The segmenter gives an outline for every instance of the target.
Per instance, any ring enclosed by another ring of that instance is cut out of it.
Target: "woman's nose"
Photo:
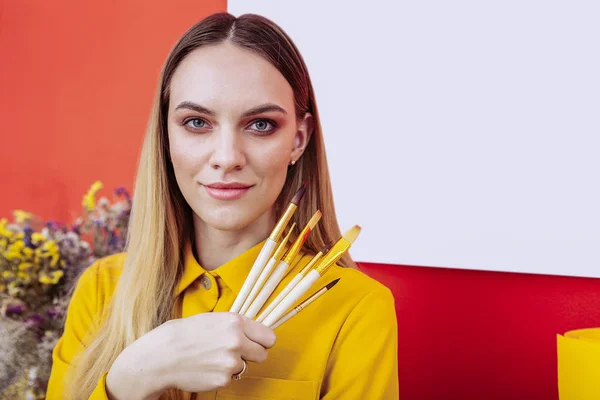
[[[219,169],[225,172],[243,168],[245,166],[246,160],[243,147],[243,139],[239,133],[231,129],[223,129],[215,133],[212,153],[210,161],[211,167],[214,169]]]

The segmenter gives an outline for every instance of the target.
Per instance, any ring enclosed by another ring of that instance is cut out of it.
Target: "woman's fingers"
[[[267,327],[262,324],[244,317],[244,324],[243,328],[244,332],[247,338],[254,342],[259,344],[263,347],[267,349],[271,348],[275,344],[276,336],[272,329]]]
[[[256,363],[260,363],[264,362],[267,358],[268,354],[266,349],[261,345],[251,340],[246,340],[246,341],[242,348],[240,352],[241,358],[247,361],[255,362]],[[241,370],[241,366],[238,371]]]

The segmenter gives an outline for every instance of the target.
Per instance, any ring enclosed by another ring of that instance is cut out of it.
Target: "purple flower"
[[[59,225],[56,221],[52,220],[51,220],[47,222],[46,225],[47,228],[52,231],[55,231],[59,229]]]
[[[131,198],[129,193],[127,189],[123,186],[120,186],[115,189],[114,193],[119,196],[123,196],[129,201]]]
[[[25,324],[28,328],[35,328],[39,327],[39,326],[43,320],[43,319],[42,315],[38,314],[33,314],[26,319]]]
[[[109,246],[113,247],[117,247],[119,243],[119,239],[117,234],[115,233],[117,232],[109,231],[108,234],[108,238]]]
[[[56,317],[60,315],[60,313],[57,309],[53,308],[51,308],[46,311],[46,315],[50,318],[54,319]]]
[[[25,308],[24,305],[20,304],[15,304],[11,305],[6,306],[6,316],[11,316],[20,315],[24,312]]]
[[[33,230],[31,227],[27,226],[23,228],[24,237],[23,240],[26,247],[33,248],[34,246],[33,247],[31,236],[33,232]]]

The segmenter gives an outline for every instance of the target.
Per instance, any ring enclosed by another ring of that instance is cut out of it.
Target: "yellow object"
[[[290,248],[286,254],[282,259],[287,265],[291,265],[294,258],[298,255],[308,236],[314,227],[319,221],[322,215],[321,211],[317,211],[312,217],[304,228],[303,228],[295,242],[292,244]]]
[[[32,214],[28,212],[26,212],[22,210],[14,210],[13,213],[15,220],[16,224],[20,224],[28,222],[32,218]]]
[[[558,378],[559,396],[560,400],[596,400],[600,398],[600,328],[592,328],[566,332],[564,336],[557,335],[558,366]]]
[[[273,254],[271,258],[275,259],[277,263],[278,262],[279,262],[285,253],[290,238],[293,232],[296,225],[295,221],[290,228],[287,234],[284,238],[278,245],[278,246]]]
[[[58,254],[59,250],[59,248],[55,241],[54,240],[50,240],[46,242],[45,242],[42,247],[42,251],[46,252],[50,254]]]
[[[7,236],[10,231],[9,232],[7,228],[8,220],[5,218],[1,218],[0,221],[0,235],[2,235]]]
[[[20,271],[26,271],[34,268],[34,265],[30,262],[23,262],[19,264],[18,269]]]
[[[22,283],[27,284],[31,282],[31,276],[28,274],[24,272],[18,272],[17,276],[21,281]]]
[[[216,392],[198,394],[197,399],[284,399],[289,400],[322,399],[327,400],[398,399],[397,344],[397,324],[393,298],[390,290],[357,270],[333,266],[314,284],[317,289],[337,278],[342,278],[339,284],[319,300],[277,329],[277,343],[269,352],[268,360],[261,364],[248,363],[248,369],[240,381],[233,380],[229,386]],[[80,350],[80,342],[102,313],[113,295],[124,260],[124,254],[103,258],[87,269],[79,280],[69,308],[64,332],[53,352],[53,366],[47,393],[47,400],[62,399],[62,380],[72,360]],[[205,271],[194,258],[191,247],[187,246],[183,274],[175,293],[179,297],[183,317],[208,312],[228,312],[264,243],[262,242],[241,255],[212,271]],[[301,253],[288,276],[273,294],[272,299],[312,259],[311,255]],[[106,372],[100,379],[91,400],[107,400],[105,387]]]
[[[290,203],[287,208],[284,214],[280,218],[278,222],[272,232],[270,236],[273,241],[278,242],[286,227],[298,207],[294,204]]]
[[[33,232],[31,236],[32,242],[36,245],[38,245],[48,239],[46,237],[41,233],[37,232]]]
[[[96,205],[96,199],[95,197],[97,192],[103,188],[103,185],[101,181],[95,181],[91,186],[87,193],[83,196],[82,205],[87,211],[93,211]]]
[[[340,238],[324,256],[314,269],[322,276],[332,266],[347,252],[362,230],[359,226],[355,225]]]
[[[11,253],[20,254],[22,249],[25,247],[24,241],[22,240],[17,240],[8,248],[8,252]]]
[[[63,275],[63,271],[61,270],[54,270],[56,271],[52,271],[50,274],[44,273],[40,274],[40,277],[38,278],[39,282],[46,284],[57,284],[60,279]]]
[[[6,270],[7,271],[2,271],[2,275],[1,273],[2,278],[7,279],[14,278],[15,275],[14,272]]]

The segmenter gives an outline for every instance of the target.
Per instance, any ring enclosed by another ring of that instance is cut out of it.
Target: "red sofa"
[[[556,335],[572,329],[600,326],[600,279],[551,276],[540,275],[359,263],[361,270],[383,283],[391,289],[395,297],[399,329],[399,376],[401,400],[424,400],[428,399],[457,400],[553,400],[558,398],[557,383]]]

